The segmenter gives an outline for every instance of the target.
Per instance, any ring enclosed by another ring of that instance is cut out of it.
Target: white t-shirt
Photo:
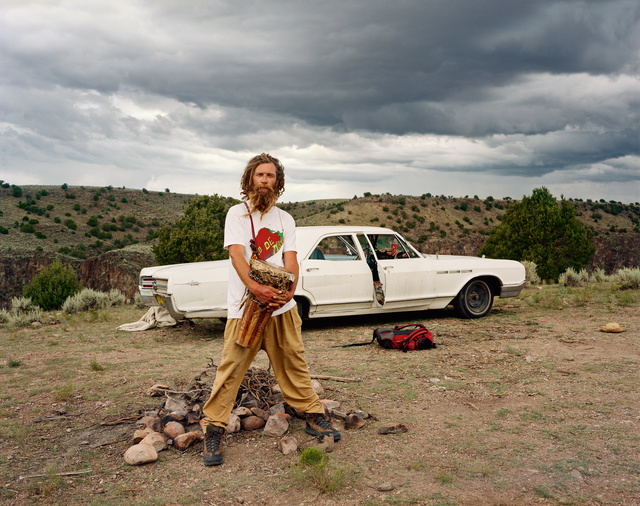
[[[288,213],[275,206],[263,216],[257,211],[252,213],[256,239],[260,259],[279,267],[284,267],[283,255],[284,251],[296,251],[295,221]],[[248,263],[252,255],[251,244],[252,234],[251,221],[246,207],[244,203],[230,207],[226,217],[224,233],[224,248],[228,250],[230,245],[238,244],[245,247],[245,258]],[[227,302],[229,319],[241,318],[243,311],[240,307],[244,297],[246,287],[230,262]],[[273,316],[281,314],[296,306],[293,299],[280,309],[273,312]]]

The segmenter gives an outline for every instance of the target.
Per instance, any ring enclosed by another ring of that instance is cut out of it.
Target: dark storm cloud
[[[327,158],[308,171],[325,171],[340,160],[350,159],[350,175],[342,175],[344,165],[335,165],[335,181],[358,177],[357,159],[348,157],[348,149],[364,152],[389,135],[397,139],[367,167],[412,167],[418,170],[484,172],[531,177],[566,169],[568,173],[600,163],[622,180],[630,180],[639,154],[640,3],[635,0],[568,1],[458,0],[403,1],[357,0],[315,2],[277,1],[227,2],[217,1],[99,2],[34,0],[29,2],[8,1],[0,14],[0,67],[0,163],[7,167],[17,159],[45,159],[48,155],[96,164],[109,163],[127,170],[145,171],[143,159],[191,170],[188,152],[198,146],[220,154],[255,150],[257,146],[292,147],[292,154]],[[443,154],[432,136],[461,140]],[[436,150],[423,158],[411,136]],[[369,175],[370,182],[385,178],[382,173]]]

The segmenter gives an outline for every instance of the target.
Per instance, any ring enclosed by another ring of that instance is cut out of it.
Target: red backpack
[[[378,344],[384,348],[391,349],[400,349],[404,352],[412,350],[423,350],[437,347],[434,342],[432,333],[423,324],[407,324],[389,328],[378,328],[373,330],[373,339],[369,342],[344,345],[339,347],[346,347],[366,345],[370,344],[377,340]]]

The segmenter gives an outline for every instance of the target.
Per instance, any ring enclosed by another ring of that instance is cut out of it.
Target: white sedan
[[[452,303],[462,318],[477,318],[485,316],[491,309],[494,297],[517,297],[525,285],[525,270],[521,262],[465,256],[429,255],[420,253],[399,234],[387,228],[347,226],[297,227],[297,244],[301,278],[295,293],[298,310],[302,318],[313,318],[384,313],[444,308]],[[225,318],[227,314],[226,298],[229,260],[220,260],[142,268],[139,279],[139,289],[143,302],[148,306],[161,305],[177,320],[196,318]]]

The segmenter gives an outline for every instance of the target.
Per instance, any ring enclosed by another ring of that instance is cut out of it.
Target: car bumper
[[[516,285],[502,285],[499,297],[504,298],[517,297],[526,285],[526,280],[521,283]]]

